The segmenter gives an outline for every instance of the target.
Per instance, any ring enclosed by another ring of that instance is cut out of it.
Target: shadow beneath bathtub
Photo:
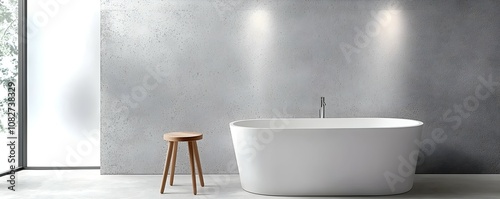
[[[495,198],[500,196],[500,175],[496,174],[443,174],[435,175],[431,174],[425,175],[417,175],[414,182],[413,188],[408,192],[400,195],[389,196],[386,198]]]

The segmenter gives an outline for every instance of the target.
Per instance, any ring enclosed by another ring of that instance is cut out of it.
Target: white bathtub
[[[241,120],[230,123],[230,127],[240,176],[242,188],[249,192],[267,195],[297,196],[318,195],[389,195],[407,192],[412,188],[414,173],[419,153],[417,143],[420,138],[423,122],[405,119],[377,118],[308,118],[306,119],[267,119]]]

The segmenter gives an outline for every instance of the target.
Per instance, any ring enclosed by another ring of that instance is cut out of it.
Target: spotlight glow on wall
[[[386,26],[381,30],[381,35],[377,38],[379,39],[382,46],[381,46],[384,51],[389,54],[393,54],[401,49],[401,45],[403,44],[404,26],[401,13],[399,10],[389,10],[385,12],[388,12],[390,15],[390,20]]]
[[[245,22],[244,35],[244,41],[246,54],[248,62],[246,64],[250,65],[249,70],[250,78],[256,90],[254,92],[258,94],[258,99],[264,96],[262,92],[265,88],[266,85],[264,84],[267,73],[266,68],[266,59],[271,56],[272,51],[271,47],[273,39],[273,34],[272,17],[268,10],[258,9],[250,11],[250,12]]]
[[[269,14],[267,11],[263,10],[255,10],[251,15],[249,19],[249,24],[251,28],[252,30],[253,28],[254,33],[258,34],[262,34],[262,36],[266,36],[264,35],[269,34],[270,28],[270,19]]]

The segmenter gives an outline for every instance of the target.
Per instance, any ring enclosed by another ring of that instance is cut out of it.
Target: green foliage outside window
[[[3,86],[0,89],[0,132],[5,132],[7,112],[7,86],[10,81],[16,83],[16,90],[17,92],[18,58],[18,4],[17,0],[0,0],[0,74],[0,84]]]

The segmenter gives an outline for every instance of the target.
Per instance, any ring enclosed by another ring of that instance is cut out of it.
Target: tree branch
[[[7,31],[11,28],[13,23],[17,21],[15,20],[13,20],[5,30],[1,38],[0,37],[0,41],[3,41],[4,36],[5,36]]]

